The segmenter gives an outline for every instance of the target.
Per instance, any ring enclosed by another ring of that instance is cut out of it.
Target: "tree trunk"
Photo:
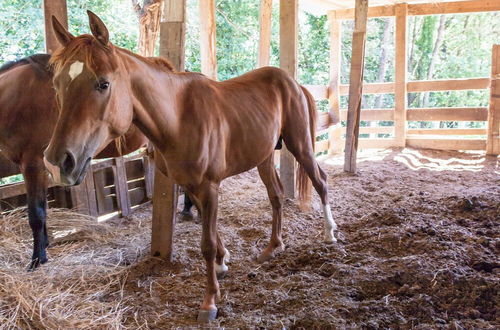
[[[144,0],[142,6],[139,4],[138,0],[132,0],[132,4],[139,20],[140,32],[138,44],[138,50],[140,54],[147,57],[154,56],[154,51],[160,28],[161,15],[162,11],[163,0]]]
[[[390,32],[392,25],[392,19],[386,19],[384,28],[383,37],[381,43],[381,53],[379,66],[379,70],[377,80],[379,82],[384,82],[387,69],[387,48],[389,47],[390,39]],[[381,106],[383,98],[383,94],[379,94],[376,98],[374,108],[378,110]]]
[[[429,64],[429,66],[427,74],[427,80],[431,80],[433,76],[438,52],[441,46],[442,40],[445,24],[446,19],[445,15],[441,15],[440,18],[438,31],[431,58]],[[425,92],[424,95],[423,101],[422,103],[424,108],[428,107],[429,97],[429,92]]]

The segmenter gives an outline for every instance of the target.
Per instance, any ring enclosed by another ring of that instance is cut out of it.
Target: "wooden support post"
[[[268,66],[270,61],[270,46],[271,34],[272,14],[272,10],[273,0],[261,0],[259,16],[260,36],[258,54],[258,67]]]
[[[115,185],[116,194],[119,208],[123,217],[128,216],[131,212],[131,203],[128,189],[127,176],[126,172],[125,163],[123,157],[118,157],[114,159],[116,164],[113,168]]]
[[[406,143],[406,125],[407,103],[407,15],[408,5],[405,3],[395,5],[396,20],[395,29],[395,95],[395,111],[394,115],[395,137],[395,144],[399,147],[405,147]]]
[[[340,94],[339,90],[340,84],[341,60],[341,21],[336,18],[335,11],[331,11],[327,13],[330,26],[330,83],[328,91],[328,97],[330,104],[330,110],[332,113],[334,118],[338,119],[339,123],[336,123],[329,128],[329,137],[330,141],[329,148],[329,155],[336,154],[343,152],[342,136],[340,118]]]
[[[215,10],[215,0],[199,0],[200,10],[200,41],[201,63],[201,72],[212,79],[217,80],[217,71],[216,48],[216,33]]]
[[[355,17],[355,24],[353,36],[350,77],[349,96],[345,151],[345,158],[344,171],[356,173],[356,161],[361,108],[363,81],[364,57],[365,50],[366,32],[368,5],[368,0],[356,0]]]
[[[67,5],[66,0],[44,0],[43,3],[44,14],[45,28],[45,44],[47,53],[53,53],[60,45],[56,38],[53,30],[52,29],[52,24],[51,19],[52,15],[56,17],[62,25],[66,28],[68,27],[67,9]]]
[[[298,22],[298,0],[280,0],[280,67],[293,77],[296,78],[297,72]],[[287,149],[285,143],[280,153],[280,177],[283,184],[285,196],[289,198],[295,198],[296,191],[295,186],[295,160],[293,156]]]
[[[490,103],[488,117],[488,130],[486,152],[490,155],[500,155],[500,45],[494,45],[492,52],[492,72],[490,90]]]
[[[155,165],[154,183],[153,188],[153,216],[151,246],[151,251],[152,255],[171,261],[173,257],[173,242],[175,227],[178,196],[178,188],[171,179],[162,174]],[[185,20],[186,0],[171,0],[165,4],[164,11],[164,20],[161,24],[160,39],[160,56],[169,59],[174,66],[179,71],[184,71],[185,45]],[[163,161],[161,156],[156,149],[154,158],[156,162]],[[202,6],[203,0],[200,3],[200,9]]]

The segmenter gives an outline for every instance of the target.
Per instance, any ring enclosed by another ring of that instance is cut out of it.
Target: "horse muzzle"
[[[77,162],[75,156],[71,152],[67,151],[61,155],[63,156],[58,157],[58,160],[54,161],[46,156],[45,154],[44,161],[45,166],[49,172],[52,179],[56,184],[64,186],[72,186],[80,184],[83,180],[86,172],[91,162],[91,157],[83,158],[86,160],[83,162]]]

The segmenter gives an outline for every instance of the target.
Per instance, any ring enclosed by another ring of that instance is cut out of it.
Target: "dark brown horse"
[[[43,161],[43,152],[48,145],[56,124],[58,113],[56,105],[55,92],[52,86],[52,72],[48,66],[50,55],[44,54],[38,54],[13,62],[9,62],[0,68],[0,153],[14,163],[18,165],[24,177],[26,185],[29,223],[33,232],[34,244],[32,258],[29,268],[33,269],[47,261],[46,250],[48,243],[46,224],[46,215],[48,179],[47,174]],[[114,157],[131,152],[145,145],[148,140],[135,126],[131,126],[126,135],[119,151],[115,143],[110,143],[96,158],[103,158]]]
[[[273,223],[270,243],[260,257],[261,262],[272,258],[276,251],[283,248],[281,229],[283,190],[273,163],[273,152],[280,136],[299,164],[299,192],[302,199],[307,195],[308,175],[320,197],[325,211],[325,241],[334,242],[336,226],[332,217],[328,200],[326,176],[316,162],[313,148],[315,133],[316,110],[312,96],[281,69],[266,67],[224,82],[217,82],[195,73],[175,73],[164,60],[144,58],[111,44],[107,28],[95,14],[89,12],[92,35],[72,36],[53,16],[53,26],[60,41],[64,46],[52,57],[55,72],[54,83],[61,108],[61,114],[49,146],[45,153],[46,163],[54,178],[67,185],[71,185],[81,180],[93,155],[115,138],[123,135],[133,123],[151,140],[161,153],[162,159],[157,161],[158,168],[188,191],[191,198],[201,211],[202,225],[202,252],[206,261],[208,283],[198,318],[202,322],[213,320],[217,314],[216,301],[220,291],[217,276],[227,272],[225,261],[227,253],[217,229],[218,186],[223,179],[256,167],[267,189],[273,210]]]

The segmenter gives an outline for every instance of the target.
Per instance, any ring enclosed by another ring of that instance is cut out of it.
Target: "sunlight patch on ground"
[[[412,149],[403,149],[399,154],[394,157],[394,160],[403,164],[412,170],[427,169],[433,171],[468,171],[477,172],[482,170],[484,166],[483,164],[485,160],[484,153],[468,153],[472,159],[457,158],[453,157],[445,159],[435,158],[424,155],[418,150]]]

